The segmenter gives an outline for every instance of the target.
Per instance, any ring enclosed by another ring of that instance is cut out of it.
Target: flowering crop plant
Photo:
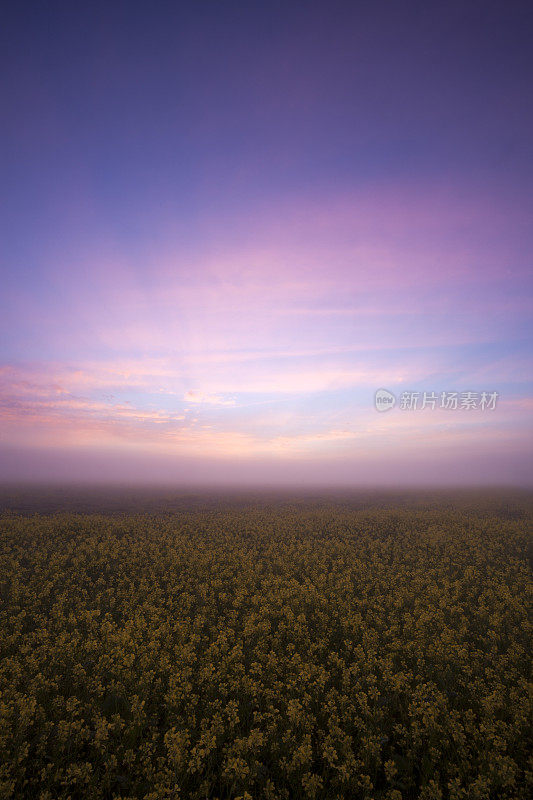
[[[307,798],[525,800],[531,792],[530,665],[532,580],[527,560],[532,518],[530,501],[471,500],[451,506],[440,498],[407,503],[355,503],[347,497],[323,500],[242,501],[220,507],[207,502],[149,513],[38,513],[4,511],[0,523],[1,664],[0,669],[0,797],[57,800],[208,798],[273,799]]]

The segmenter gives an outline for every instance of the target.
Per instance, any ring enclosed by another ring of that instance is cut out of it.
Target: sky
[[[532,256],[533,14],[529,3],[482,0],[336,2],[133,2],[9,4],[0,33],[0,178],[3,200],[0,224],[0,481],[127,482],[189,484],[419,485],[533,484]],[[395,407],[378,412],[374,394],[381,388],[395,395]]]

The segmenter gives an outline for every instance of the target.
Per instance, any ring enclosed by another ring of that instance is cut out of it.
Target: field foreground
[[[533,516],[529,500],[360,504],[338,498],[320,502],[205,503],[152,512],[56,513],[5,510],[0,517],[0,798],[64,799],[253,798],[445,799],[528,798],[532,792],[530,666],[532,579],[527,559]]]

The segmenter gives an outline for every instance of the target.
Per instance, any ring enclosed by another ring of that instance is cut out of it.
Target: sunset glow
[[[27,19],[12,11],[2,70],[17,87],[5,100],[2,145],[8,205],[3,224],[0,390],[0,476],[2,480],[178,481],[188,483],[530,483],[533,417],[531,342],[533,232],[531,225],[531,106],[526,100],[531,72],[523,13],[512,5],[504,20],[480,3],[443,5],[439,11],[413,7],[401,25],[395,5],[334,3],[284,8],[269,4],[177,4],[170,20],[147,14],[143,4],[117,4],[112,12],[99,3],[54,11],[45,31],[40,9]],[[393,392],[498,391],[495,410],[374,410],[374,392],[382,386]],[[508,47],[509,31],[523,43]]]

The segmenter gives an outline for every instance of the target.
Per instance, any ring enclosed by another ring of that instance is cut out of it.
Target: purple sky
[[[1,216],[0,371],[0,481],[35,480],[343,484],[531,484],[533,479],[532,262],[533,113],[531,104],[533,15],[526,2],[202,2],[141,2],[10,4],[0,35],[2,107],[0,150],[4,205]],[[383,414],[374,409],[374,391],[383,387],[396,394],[397,406]],[[459,392],[459,408],[440,409],[442,392]],[[400,408],[404,392],[418,392],[418,409]],[[482,392],[498,392],[496,408],[480,408]],[[476,392],[477,408],[461,408],[461,392]],[[436,408],[422,408],[424,393],[436,392]]]

